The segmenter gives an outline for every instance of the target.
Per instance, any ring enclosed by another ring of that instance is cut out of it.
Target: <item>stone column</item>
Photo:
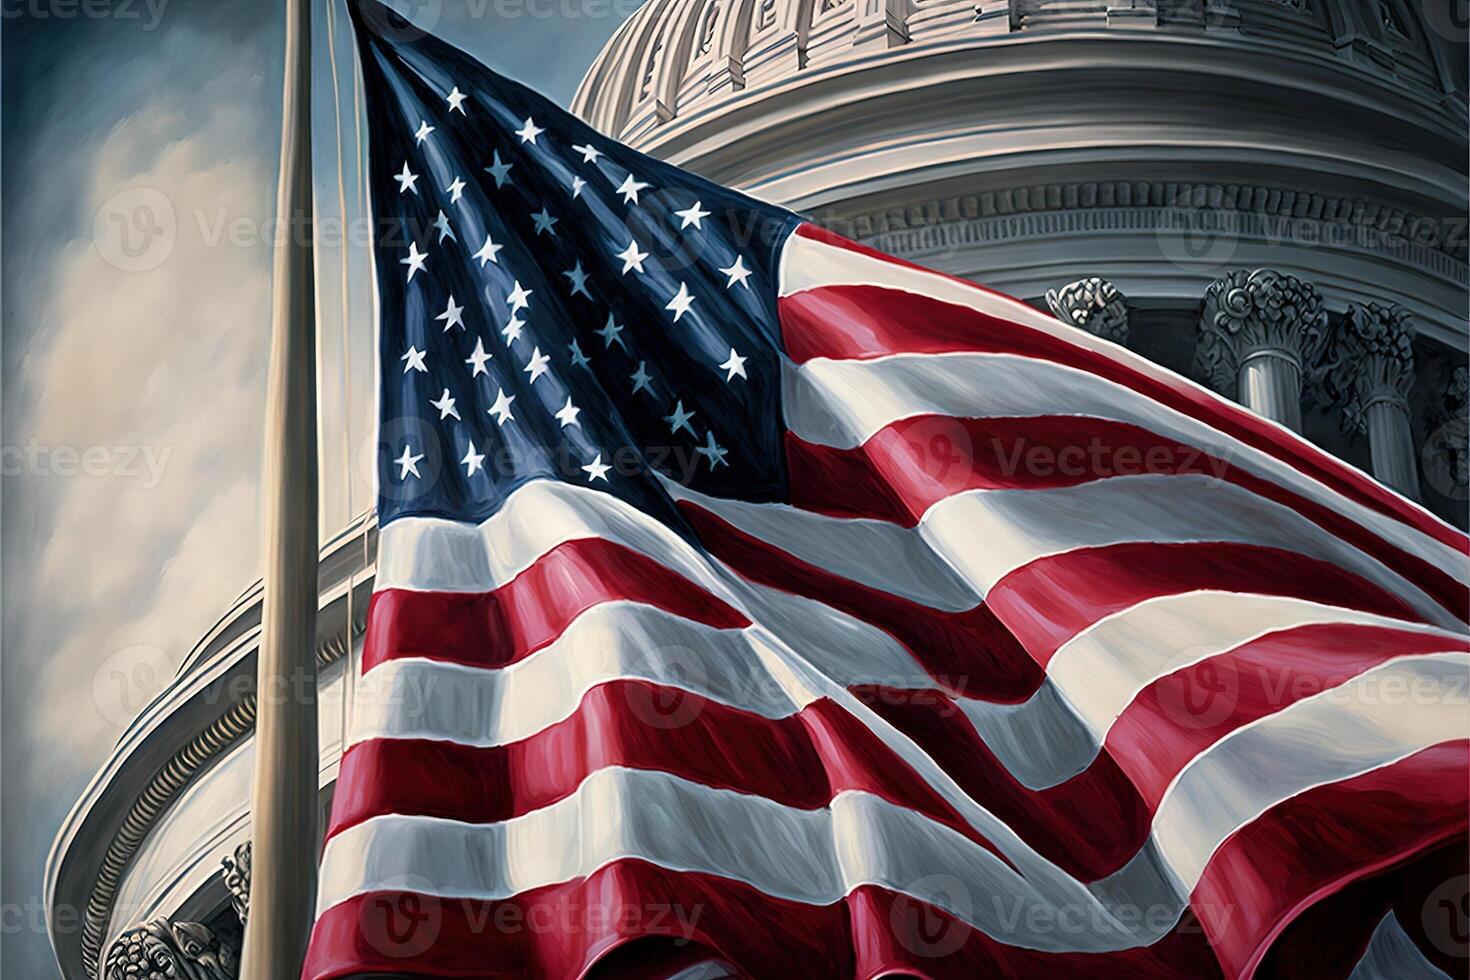
[[[1054,315],[1061,321],[1123,346],[1128,346],[1130,311],[1124,296],[1107,280],[1094,276],[1073,282],[1058,289],[1047,291],[1046,300]]]
[[[1314,286],[1293,276],[1265,269],[1252,271],[1236,270],[1207,287],[1199,328],[1199,344],[1196,355],[1198,367],[1216,391],[1236,399],[1256,413],[1301,432],[1301,398],[1305,378],[1319,371],[1327,340],[1325,307]]]
[[[1414,379],[1413,329],[1410,312],[1396,305],[1351,304],[1344,319],[1340,343],[1338,375],[1328,388],[1342,408],[1344,430],[1368,435],[1373,473],[1383,483],[1413,499],[1420,499],[1417,453],[1412,434],[1409,398]]]

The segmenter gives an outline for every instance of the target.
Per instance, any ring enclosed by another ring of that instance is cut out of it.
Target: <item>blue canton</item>
[[[364,63],[380,325],[379,519],[384,523],[409,514],[478,522],[495,512],[512,490],[531,479],[552,478],[603,489],[673,524],[679,523],[656,472],[706,493],[759,501],[785,499],[776,268],[778,249],[800,218],[636,152],[601,135],[568,113],[380,7],[371,17],[355,17]]]

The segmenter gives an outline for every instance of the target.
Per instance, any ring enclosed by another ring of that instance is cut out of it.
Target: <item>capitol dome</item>
[[[572,105],[589,123],[635,147],[792,209],[872,247],[1000,289],[1087,327],[1246,402],[1254,381],[1231,373],[1262,352],[1214,342],[1201,316],[1208,294],[1236,278],[1305,292],[1323,322],[1286,325],[1289,336],[1349,340],[1363,323],[1386,324],[1405,337],[1391,395],[1407,406],[1394,424],[1397,462],[1388,466],[1384,432],[1375,447],[1352,394],[1324,386],[1326,362],[1353,345],[1294,342],[1277,351],[1283,390],[1252,405],[1463,525],[1463,456],[1421,460],[1456,409],[1465,369],[1467,173],[1466,33],[1445,1],[1420,5],[1402,0],[651,0],[622,25],[587,72]]]

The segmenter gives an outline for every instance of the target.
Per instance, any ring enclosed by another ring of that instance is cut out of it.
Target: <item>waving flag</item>
[[[644,976],[1162,976],[1341,975],[1454,967],[1435,935],[1434,890],[1466,870],[1466,538],[1288,431],[1129,353],[985,289],[873,253],[771,207],[630,150],[382,8],[357,21],[367,100],[381,345],[380,552],[357,697],[325,847],[307,976],[578,977],[593,969]]]

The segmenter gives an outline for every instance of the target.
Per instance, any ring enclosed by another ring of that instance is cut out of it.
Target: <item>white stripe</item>
[[[741,881],[770,896],[814,904],[830,904],[864,883],[893,889],[939,906],[1002,942],[1053,951],[1119,949],[1153,940],[1173,922],[1212,854],[1229,835],[1273,806],[1313,787],[1353,777],[1462,736],[1468,656],[1458,654],[1404,658],[1238,730],[1190,764],[1167,793],[1154,822],[1153,836],[1181,887],[1165,917],[1149,916],[1139,934],[1121,935],[1094,891],[1041,872],[1034,859],[1018,861],[1019,876],[985,849],[930,819],[861,792],[840,792],[826,809],[802,810],[753,796],[714,789],[662,773],[611,768],[592,773],[566,800],[498,824],[473,825],[434,818],[387,816],[371,819],[334,837],[323,855],[319,912],[362,892],[401,886],[406,875],[416,878],[413,890],[436,896],[492,900],[587,875],[610,861],[633,856],[667,868],[709,873]],[[1057,911],[1070,905],[1098,910],[1090,928],[1077,932],[1052,928]],[[1028,916],[1039,913],[1049,928],[1032,929]],[[1416,699],[1410,710],[1395,700],[1400,696]],[[980,897],[980,902],[956,901],[956,896]]]
[[[1430,963],[1400,924],[1394,911],[1390,910],[1379,922],[1362,957],[1347,980],[1450,980],[1449,976]],[[1445,898],[1448,909],[1427,908],[1423,911],[1426,918],[1441,916],[1447,910],[1451,918],[1447,921],[1457,923],[1464,913],[1462,909]]]
[[[1088,372],[1032,358],[1000,354],[957,353],[897,355],[861,361],[815,360],[785,369],[783,403],[788,428],[805,441],[845,449],[857,448],[883,427],[910,417],[931,414],[959,417],[1036,417],[1060,414],[1090,417],[1135,424],[1163,438],[1210,453],[1216,459],[1281,486],[1340,513],[1411,554],[1422,554],[1461,581],[1470,581],[1464,555],[1425,534],[1318,483],[1272,455],[1250,447],[1193,418]]]
[[[1449,644],[1461,640],[1455,634],[1380,616],[1293,598],[1208,591],[1198,591],[1148,600],[1102,620],[1061,646],[1048,666],[1048,674],[1092,732],[1098,743],[1139,692],[1164,676],[1274,632],[1318,624],[1356,624],[1392,627],[1444,638]]]
[[[1190,763],[1176,778],[1155,812],[1154,835],[1164,856],[1187,887],[1194,888],[1210,856],[1228,836],[1275,805],[1315,787],[1347,779],[1394,763],[1432,745],[1465,738],[1470,676],[1470,655],[1455,653],[1399,658],[1358,676],[1337,687],[1239,728]]]
[[[826,809],[800,810],[757,797],[711,788],[659,772],[610,768],[595,772],[570,796],[543,809],[497,824],[473,825],[435,818],[390,815],[374,818],[336,835],[326,846],[321,865],[318,914],[355,895],[382,889],[404,889],[445,898],[495,900],[584,876],[619,858],[638,858],[665,868],[712,874],[743,882],[772,897],[811,904],[829,905],[863,884],[890,888],[942,907],[1001,942],[1047,950],[1106,950],[1132,947],[1154,937],[1123,934],[1105,913],[1087,914],[1097,904],[1083,888],[1050,894],[1017,875],[991,852],[934,821],[865,793],[843,792]],[[1078,932],[1031,925],[1039,918],[1049,925],[1063,909],[1087,925]]]
[[[557,640],[512,665],[492,670],[414,658],[384,661],[364,676],[360,684],[350,745],[372,738],[424,738],[477,746],[495,746],[525,739],[572,715],[588,689],[615,679],[636,679],[669,686],[770,718],[787,717],[808,703],[789,692],[765,667],[757,647],[762,641],[749,630],[721,630],[686,620],[650,606],[619,602],[595,606],[578,616]],[[674,727],[684,718],[675,704],[662,719],[651,704],[649,722]]]
[[[925,296],[968,308],[1021,325],[1080,348],[1093,351],[1176,390],[1193,394],[1215,403],[1222,412],[1239,412],[1239,407],[1206,388],[1123,347],[1068,326],[1018,300],[928,270],[906,266],[793,234],[783,245],[778,273],[780,296],[826,286],[880,286]],[[1330,456],[1283,425],[1264,419],[1302,455],[1372,484],[1378,482]],[[1411,509],[1437,525],[1449,526],[1417,503],[1401,498]],[[1050,385],[1039,390],[1047,393],[1068,390],[1069,405],[1072,391]],[[1042,412],[1021,414],[1054,414],[1059,407],[1054,403]],[[1293,470],[1296,479],[1312,483],[1317,482]],[[1239,447],[1250,455],[1270,455]],[[1134,398],[1150,401],[1135,393]]]
[[[379,567],[374,589],[401,589],[422,591],[487,592],[505,585],[555,547],[573,540],[597,538],[619,544],[658,562],[729,601],[729,590],[704,555],[664,524],[611,494],[554,480],[535,480],[522,485],[507,498],[501,509],[478,525],[430,517],[403,517],[386,524],[381,530]]]
[[[1051,489],[966,491],[935,503],[912,530],[881,522],[831,517],[783,504],[744,502],[713,497],[664,481],[670,495],[698,504],[737,528],[836,575],[942,610],[957,611],[973,607],[1006,575],[1037,559],[1078,549],[1126,543],[1229,542],[1284,549],[1334,563],[1355,572],[1400,598],[1431,622],[1462,631],[1465,626],[1417,587],[1367,554],[1317,527],[1294,511],[1238,487],[1201,476],[1140,475]]]

